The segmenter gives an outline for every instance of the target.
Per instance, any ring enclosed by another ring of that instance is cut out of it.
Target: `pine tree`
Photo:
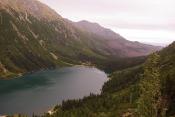
[[[140,85],[140,97],[138,101],[138,111],[139,117],[158,117],[160,112],[159,111],[159,107],[158,107],[160,103],[161,93],[161,82],[160,75],[159,62],[159,58],[160,58],[158,54],[155,53],[151,55],[150,56],[145,64],[144,71],[144,73],[141,80]]]

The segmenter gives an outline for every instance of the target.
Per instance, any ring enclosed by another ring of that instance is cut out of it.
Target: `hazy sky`
[[[100,24],[105,27],[109,28],[120,34],[129,40],[144,42],[148,43],[161,44],[167,44],[173,41],[175,41],[175,0],[39,0],[45,3],[55,10],[62,16],[69,19],[74,21],[87,20],[92,22],[96,22]]]

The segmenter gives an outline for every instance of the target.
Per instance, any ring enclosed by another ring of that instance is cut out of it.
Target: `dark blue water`
[[[72,67],[53,70],[50,70],[42,71],[21,77],[19,78],[7,80],[0,80],[0,115],[8,114],[13,114],[18,113],[30,115],[33,113],[39,114],[47,111],[52,108],[57,104],[62,104],[60,103],[64,100],[71,99],[76,99],[81,98],[85,96],[87,96],[91,93],[97,94],[100,93],[102,86],[107,80],[107,75],[103,72],[95,68],[84,67],[80,67],[76,66],[77,67]]]

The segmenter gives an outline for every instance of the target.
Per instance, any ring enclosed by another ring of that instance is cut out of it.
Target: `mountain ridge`
[[[110,42],[105,43],[116,51],[118,51],[119,48],[121,52],[122,50],[123,52],[124,53],[131,54],[130,56],[134,55],[135,53],[135,56],[142,56],[150,54],[150,53],[161,49],[161,47],[159,46],[153,46],[149,44],[145,44],[135,41],[130,41],[124,38],[119,34],[116,33],[110,29],[106,28],[105,28],[97,23],[92,23],[88,21],[84,20],[77,22],[73,22],[73,23],[76,27],[80,29],[88,32],[91,33],[95,34],[102,37],[103,40],[109,41]],[[136,48],[138,50],[133,50]],[[139,54],[141,53],[145,53],[143,54]],[[140,49],[140,53],[139,52]],[[128,51],[130,52],[127,52]]]
[[[0,61],[1,65],[0,76],[3,77],[9,77],[14,76],[14,74],[20,75],[27,72],[36,71],[40,69],[44,69],[51,68],[74,65],[75,64],[90,63],[99,67],[102,68],[105,66],[104,64],[110,63],[115,60],[115,61],[122,58],[137,57],[141,56],[146,55],[145,51],[141,51],[140,54],[136,53],[132,53],[146,48],[135,48],[129,49],[125,45],[118,44],[117,42],[109,41],[104,40],[103,37],[95,34],[89,34],[88,31],[84,31],[78,28],[72,23],[64,19],[57,13],[52,9],[40,2],[36,0],[0,0],[0,16],[1,21],[0,34]],[[126,47],[128,51],[120,51],[123,49],[117,48],[122,46]],[[132,59],[129,65],[135,65],[136,61]]]
[[[0,0],[1,7],[0,8],[3,9],[9,10],[10,13],[10,9],[12,9],[16,11],[25,13],[27,16],[27,12],[28,13],[34,16],[39,19],[43,19],[42,18],[49,20],[47,19],[51,20],[55,20],[63,17],[61,17],[61,16],[52,9],[48,7],[48,6],[37,0]]]

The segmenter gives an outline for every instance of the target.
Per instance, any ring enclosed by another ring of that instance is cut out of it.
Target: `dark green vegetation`
[[[97,32],[91,33],[86,30],[82,30],[74,25],[75,24],[64,19],[51,9],[45,5],[37,1],[33,0],[0,0],[0,77],[12,77],[24,74],[23,73],[36,71],[42,69],[52,68],[80,64],[93,65],[98,67],[98,68],[110,71],[118,69],[121,69],[137,65],[144,62],[145,58],[143,57],[139,57],[154,51],[158,49],[157,47],[147,45],[135,42],[131,42],[124,39],[124,38],[108,29],[98,26],[98,30],[103,30],[109,34],[107,36],[101,35],[103,32]],[[91,24],[87,24],[96,26],[96,24]],[[81,26],[81,23],[78,25]]]
[[[171,116],[171,117],[175,116],[175,102],[174,104],[175,96],[175,86],[174,88],[175,82],[175,56],[175,42],[174,42],[166,48],[159,52],[158,53],[151,56],[150,57],[145,64],[145,68],[143,76],[143,79],[140,85],[141,94],[139,98],[138,110],[139,114],[143,116],[144,117],[150,116],[157,117],[167,117]]]
[[[80,117],[78,116],[85,117],[122,117],[120,116],[127,117],[172,117],[175,113],[175,101],[174,103],[175,97],[175,86],[174,88],[175,81],[174,76],[175,78],[175,61],[174,63],[175,57],[175,42],[168,47],[157,53],[150,55],[145,64],[140,66],[115,72],[110,75],[110,80],[104,84],[101,95],[94,95],[92,94],[89,96],[79,100],[71,100],[65,101],[59,106],[55,107],[52,115],[46,114],[43,116],[56,117]]]
[[[166,107],[162,107],[163,105],[161,106],[162,101],[161,100],[161,82],[159,65],[159,58],[160,58],[158,54],[154,54],[150,56],[145,64],[144,72],[142,77],[141,77],[142,79],[140,83],[140,87],[139,88],[140,92],[140,96],[138,102],[138,115],[141,116],[146,117],[150,116],[155,117],[165,117],[166,111],[164,111],[164,108]]]
[[[54,110],[56,112],[50,116],[64,117],[116,117],[116,115],[124,115],[122,114],[129,111],[133,111],[132,108],[136,107],[136,98],[137,100],[139,94],[138,91],[138,87],[137,83],[139,82],[139,74],[144,72],[143,71],[142,66],[138,66],[138,67],[117,72],[115,72],[110,76],[110,80],[104,84],[101,95],[93,95],[93,94],[83,99],[77,100],[72,100],[64,101],[61,106],[56,106]],[[50,115],[46,115],[44,116],[48,116]]]
[[[168,108],[168,114],[171,115],[175,115],[175,42],[170,45],[170,46],[166,48],[162,51],[160,53],[161,58],[159,59],[161,60],[160,65],[161,77],[162,85],[161,90],[162,88],[162,99],[165,100],[166,104],[166,105]]]
[[[71,22],[65,20],[46,6],[34,0],[0,0],[0,77],[12,77],[20,75],[27,72],[31,72],[43,69],[74,65],[77,64],[93,65],[110,73],[113,72],[110,76],[110,80],[104,84],[101,95],[92,95],[79,100],[71,100],[65,101],[59,106],[55,106],[53,115],[46,114],[43,116],[64,117],[114,117],[119,116],[127,117],[131,116],[146,117],[163,117],[167,116],[169,117],[175,115],[175,78],[175,43],[171,44],[170,46],[159,52],[150,56],[143,66],[141,65],[146,58],[140,56],[150,53],[150,48],[153,46],[145,46],[137,42],[130,42],[125,40],[120,36],[107,29],[102,28],[95,24],[95,27],[103,31],[96,30],[92,32],[88,31],[94,26],[80,22],[78,28]],[[81,31],[81,27],[86,25],[86,29]],[[124,69],[134,66],[138,66],[130,69]],[[37,5],[38,11],[33,4]],[[154,47],[152,51],[156,50]],[[117,70],[123,70],[121,71],[115,71]]]

